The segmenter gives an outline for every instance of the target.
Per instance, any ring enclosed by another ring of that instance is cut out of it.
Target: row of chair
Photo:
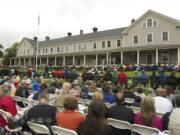
[[[111,118],[108,118],[107,120],[108,124],[115,128],[123,130],[127,129],[125,130],[130,130],[132,135],[136,133],[143,135],[150,135],[162,133],[161,131],[155,128],[145,126],[136,124],[131,124],[128,122],[124,121]],[[167,135],[168,131],[165,131],[164,135]]]

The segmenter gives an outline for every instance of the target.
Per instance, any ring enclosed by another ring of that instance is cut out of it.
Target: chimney
[[[132,25],[135,21],[134,17],[131,21],[131,23]]]
[[[80,30],[80,35],[83,35],[83,30]]]
[[[45,38],[45,41],[49,41],[50,39],[49,35],[48,37],[47,35]]]
[[[39,39],[36,37],[34,37],[34,41],[37,41]]]
[[[71,37],[73,35],[71,34],[73,33],[69,32],[67,33],[68,37]]]
[[[95,28],[94,26],[93,31],[95,34],[98,30],[98,28],[96,27]]]

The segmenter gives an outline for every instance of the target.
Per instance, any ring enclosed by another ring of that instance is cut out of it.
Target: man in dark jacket
[[[178,80],[174,71],[172,71],[170,76],[167,77],[167,85],[172,87],[174,91],[175,90],[176,90]]]
[[[159,77],[157,76],[155,71],[153,71],[152,75],[150,77],[150,81],[151,89],[152,87],[155,91],[158,87],[159,85]]]
[[[124,105],[124,97],[122,92],[117,92],[115,96],[116,102],[118,104],[110,108],[107,112],[107,118],[112,118],[125,121],[130,122],[128,123],[133,124],[134,118],[134,114],[132,110],[128,108]],[[131,131],[127,130],[121,130],[114,128],[112,128],[112,135],[131,135]]]

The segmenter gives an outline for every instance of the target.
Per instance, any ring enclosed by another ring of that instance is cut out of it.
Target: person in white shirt
[[[154,97],[155,101],[155,106],[156,112],[165,114],[167,112],[171,112],[173,110],[173,106],[171,102],[166,97],[165,99],[166,95],[166,90],[161,88],[158,88],[156,91],[156,97]]]

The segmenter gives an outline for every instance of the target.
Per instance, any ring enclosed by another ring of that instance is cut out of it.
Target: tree
[[[11,57],[15,57],[16,55],[17,49],[16,49],[19,44],[18,42],[15,42],[12,46],[6,49],[5,48],[5,53],[3,61],[4,66],[5,65],[10,65],[10,59]]]
[[[2,44],[0,44],[0,58],[4,57],[3,56],[3,50],[4,48]]]

